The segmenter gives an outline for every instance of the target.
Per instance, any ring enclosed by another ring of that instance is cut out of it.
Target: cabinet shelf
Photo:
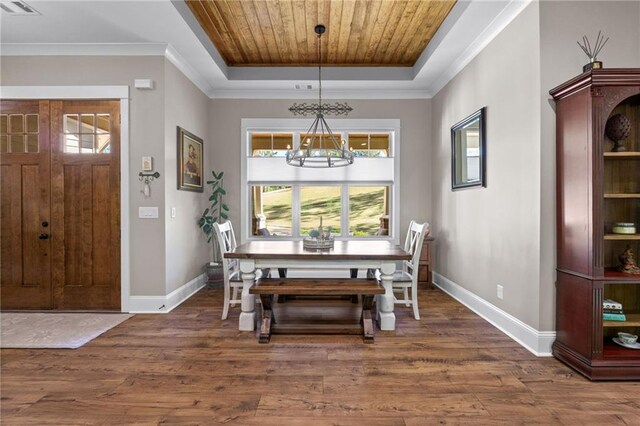
[[[604,236],[604,240],[622,241],[625,240],[640,240],[640,234],[636,233],[637,234],[605,234]]]
[[[617,281],[626,282],[628,281],[633,283],[637,280],[640,284],[640,274],[630,274],[621,272],[614,268],[605,268],[604,275],[603,279],[607,281],[613,281],[611,280]]]
[[[603,359],[609,359],[614,360],[618,359],[621,361],[626,360],[624,359],[636,360],[640,358],[640,350],[626,348],[616,344],[608,339],[605,339],[603,347]]]
[[[640,193],[605,193],[604,196],[605,199],[640,199]]]
[[[609,321],[603,320],[603,327],[607,328],[614,327],[640,327],[640,314],[625,314],[627,321]]]
[[[628,152],[605,152],[604,155],[605,159],[640,159],[640,152],[630,151],[626,151]]]

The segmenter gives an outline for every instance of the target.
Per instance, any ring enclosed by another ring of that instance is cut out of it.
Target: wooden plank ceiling
[[[188,6],[221,55],[229,66],[306,66],[317,65],[317,38],[313,28],[318,24],[324,24],[328,30],[322,37],[323,63],[335,66],[413,66],[457,0],[217,0],[188,0]]]

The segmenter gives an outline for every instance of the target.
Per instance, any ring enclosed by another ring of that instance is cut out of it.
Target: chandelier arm
[[[331,130],[327,124],[327,131],[333,144],[335,149],[338,150],[342,149],[341,148],[341,144],[337,143],[337,139],[333,132]]]

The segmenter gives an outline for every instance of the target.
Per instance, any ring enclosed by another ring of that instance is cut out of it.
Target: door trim
[[[120,205],[121,245],[120,249],[121,259],[121,312],[129,312],[130,308],[130,220],[129,209],[130,205],[129,198],[130,193],[129,154],[129,86],[0,86],[0,99],[41,99],[46,100],[61,99],[99,99],[120,100],[121,129],[120,142]]]

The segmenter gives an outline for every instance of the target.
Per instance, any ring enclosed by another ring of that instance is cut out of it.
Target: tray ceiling
[[[317,64],[317,37],[314,32],[315,24],[324,24],[328,30],[322,37],[323,53],[323,63],[336,66],[413,66],[455,4],[456,0],[265,0],[199,0],[185,2],[228,66],[308,66]]]

